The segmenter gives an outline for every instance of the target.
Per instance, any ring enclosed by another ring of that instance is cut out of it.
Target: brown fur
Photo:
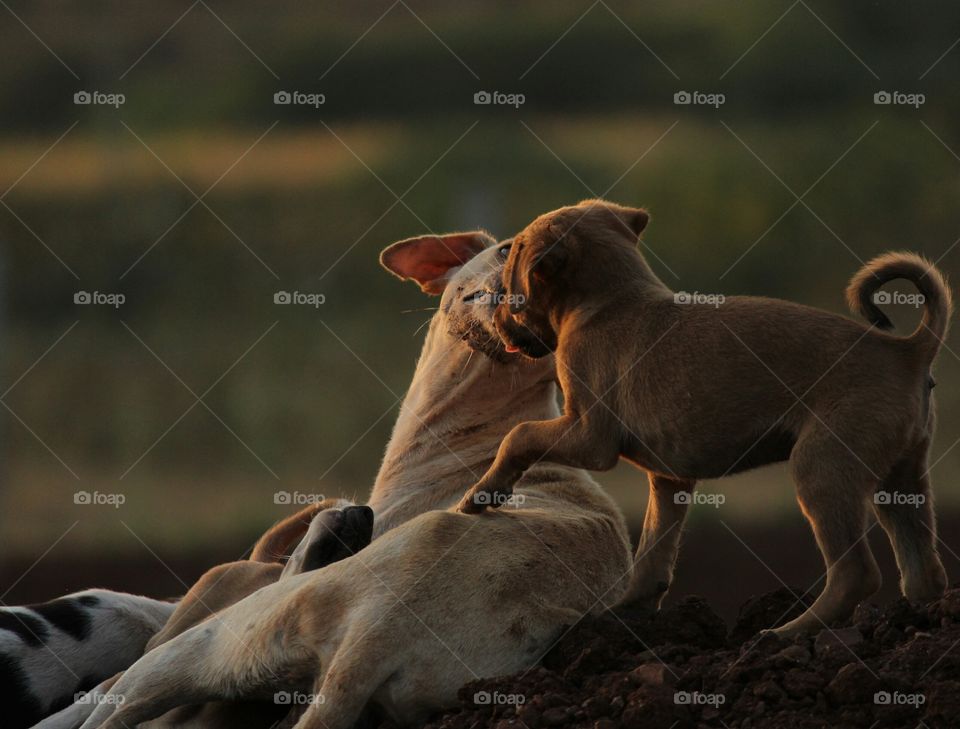
[[[849,616],[858,602],[879,588],[880,574],[864,536],[869,506],[878,490],[925,497],[922,504],[875,504],[877,516],[892,541],[907,598],[921,600],[937,597],[945,588],[945,574],[936,549],[934,518],[926,464],[933,423],[930,368],[947,329],[952,303],[945,279],[930,262],[912,253],[888,253],[868,263],[853,279],[847,293],[851,307],[877,326],[869,329],[852,320],[790,302],[756,297],[728,297],[720,305],[682,302],[654,274],[635,246],[648,218],[646,212],[601,201],[589,201],[541,216],[515,238],[503,273],[508,295],[494,318],[507,349],[538,358],[555,349],[558,377],[565,396],[564,415],[554,420],[519,424],[507,435],[491,468],[461,501],[460,510],[475,513],[500,504],[526,469],[542,460],[597,470],[611,469],[621,456],[650,473],[650,498],[628,600],[657,606],[671,581],[686,504],[677,492],[692,493],[697,479],[715,477],[790,458],[800,506],[812,526],[827,566],[826,588],[807,612],[778,630],[787,633],[821,627]],[[910,337],[897,337],[879,330],[891,325],[871,297],[882,283],[897,278],[908,279],[926,296],[923,321]]]

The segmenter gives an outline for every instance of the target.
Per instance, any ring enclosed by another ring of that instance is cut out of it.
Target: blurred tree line
[[[254,532],[279,512],[271,497],[279,489],[363,496],[369,489],[434,302],[379,270],[377,253],[394,240],[428,231],[486,227],[504,238],[544,210],[595,195],[650,207],[654,217],[645,239],[654,268],[677,290],[781,296],[843,312],[842,288],[864,259],[889,248],[919,249],[949,272],[960,269],[958,190],[958,95],[960,6],[955,4],[711,2],[461,3],[58,3],[13,2],[0,29],[0,189],[5,190],[0,217],[6,316],[2,368],[7,385],[0,528],[5,544],[26,550],[51,541],[77,514],[71,496],[78,488],[128,493],[121,517],[146,536],[180,546]],[[957,465],[959,360],[946,350],[940,360],[941,428],[935,477],[947,484]],[[83,546],[100,548],[117,538],[116,514],[88,510],[76,537]],[[277,291],[322,292],[326,301],[317,308],[273,304]],[[472,96],[482,90],[524,94],[522,107],[476,106]],[[925,94],[921,108],[874,105],[879,90]],[[120,308],[75,305],[77,291],[123,292]],[[721,108],[674,105],[680,90],[725,94]],[[125,94],[121,107],[74,105],[79,90]],[[275,92],[324,93],[323,106],[274,104]],[[895,323],[913,327],[916,311],[893,312]]]

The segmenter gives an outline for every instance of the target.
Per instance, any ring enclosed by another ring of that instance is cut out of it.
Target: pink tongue
[[[516,346],[511,344],[505,344],[505,349],[507,353],[515,353],[520,351],[519,347]]]

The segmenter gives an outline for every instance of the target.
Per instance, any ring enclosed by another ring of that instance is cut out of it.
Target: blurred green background
[[[11,1],[0,10],[0,229],[3,296],[0,527],[6,601],[99,581],[128,586],[108,565],[147,562],[158,589],[176,589],[164,567],[185,578],[219,559],[237,557],[285,508],[273,502],[278,490],[366,497],[411,373],[433,302],[380,270],[376,255],[389,242],[418,233],[484,227],[504,238],[543,211],[595,195],[649,207],[654,217],[646,235],[652,265],[675,290],[781,296],[845,314],[842,290],[861,262],[888,248],[920,250],[949,273],[960,271],[959,5],[946,3],[827,2],[436,2],[274,3],[236,2],[68,3]],[[819,565],[783,467],[774,467],[706,486],[727,495],[723,510],[694,509],[690,536],[762,527],[777,551],[788,532],[805,541],[814,578]],[[938,362],[940,425],[933,452],[933,475],[945,526],[960,507],[954,484],[960,460],[960,363],[952,337]],[[637,525],[645,502],[645,479],[628,466],[600,476]],[[323,293],[322,307],[274,305],[277,291]],[[122,507],[74,504],[77,491],[124,495]],[[124,294],[120,307],[74,304],[80,291]],[[525,95],[521,107],[473,103],[482,90]],[[675,104],[680,91],[724,94],[722,106]],[[125,95],[121,106],[74,104],[78,91]],[[325,95],[322,106],[274,104],[279,91]],[[922,106],[874,104],[879,91],[925,95]],[[918,319],[911,307],[891,307],[891,317],[906,333]],[[952,575],[959,547],[944,531]]]

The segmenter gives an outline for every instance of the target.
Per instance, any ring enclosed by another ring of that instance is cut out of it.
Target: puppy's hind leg
[[[878,590],[881,582],[880,573],[866,537],[868,504],[876,487],[875,465],[868,466],[856,454],[856,435],[851,428],[832,430],[818,424],[814,426],[798,440],[792,455],[792,467],[797,489],[797,497],[804,514],[810,523],[826,565],[826,584],[820,595],[803,614],[775,630],[779,634],[788,635],[821,629],[850,616],[858,604]]]
[[[657,610],[672,581],[683,525],[695,486],[695,482],[649,473],[649,497],[642,532],[636,553],[631,581],[623,603]]]
[[[936,547],[936,527],[927,462],[929,442],[925,440],[906,454],[893,468],[881,484],[874,498],[874,508],[878,519],[890,539],[900,573],[902,593],[910,600],[921,602],[933,600],[942,594],[947,584],[946,574]]]

